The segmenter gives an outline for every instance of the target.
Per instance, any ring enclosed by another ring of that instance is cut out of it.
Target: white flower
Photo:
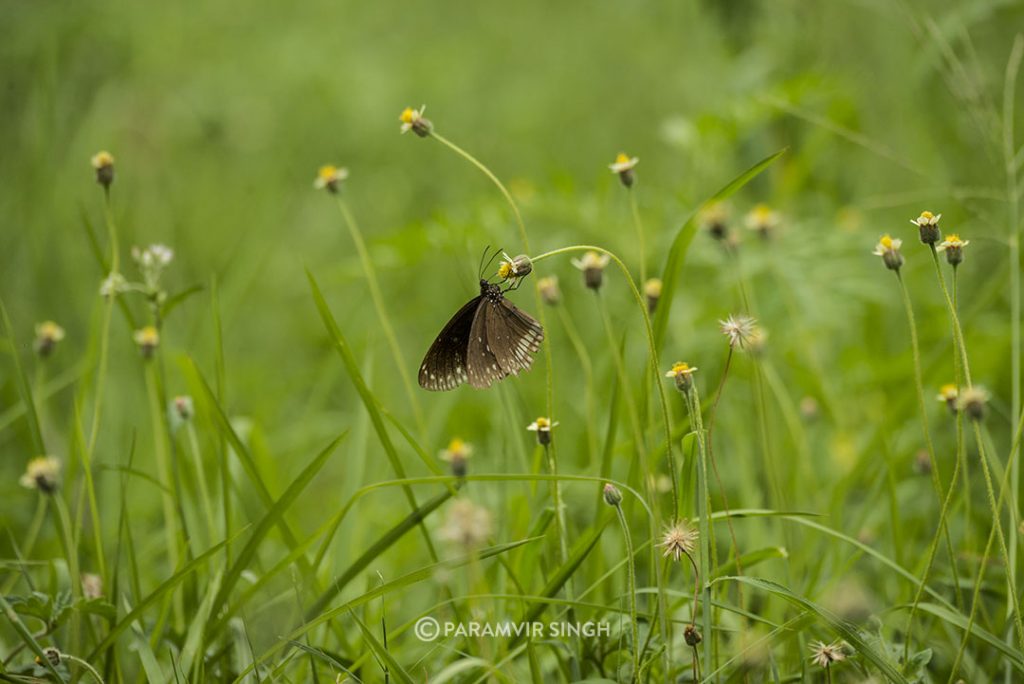
[[[110,297],[124,291],[127,287],[127,283],[124,277],[118,273],[112,273],[100,283],[99,294],[104,297]]]

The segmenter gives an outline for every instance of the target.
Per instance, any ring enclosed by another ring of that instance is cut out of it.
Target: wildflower
[[[57,648],[49,647],[43,649],[43,653],[47,661],[54,667],[56,667],[60,665],[63,655]],[[35,656],[35,663],[38,665],[42,665],[43,661],[41,657]]]
[[[425,105],[417,110],[407,106],[403,111],[400,116],[401,125],[400,130],[403,134],[411,130],[420,137],[426,137],[430,135],[433,127],[432,123],[427,119],[422,116],[425,109]]]
[[[956,234],[950,234],[937,248],[938,251],[944,251],[946,256],[947,262],[954,267],[958,266],[963,260],[963,248],[969,244],[969,241],[963,240]]]
[[[823,668],[827,669],[834,663],[840,662],[846,659],[846,655],[843,649],[843,644],[839,642],[828,644],[821,641],[811,642],[810,647],[812,654],[811,661]]]
[[[677,389],[687,395],[691,389],[693,381],[691,375],[698,370],[698,368],[689,366],[687,362],[676,362],[666,374],[666,377],[674,378]]]
[[[460,478],[465,477],[467,470],[467,459],[472,453],[472,446],[464,441],[460,438],[456,437],[451,440],[447,448],[440,452],[440,458],[450,464],[452,474]]]
[[[108,151],[100,151],[91,158],[91,164],[95,171],[97,182],[107,190],[114,180],[114,158]]]
[[[157,243],[143,248],[133,247],[131,251],[132,256],[143,276],[147,290],[152,297],[159,293],[159,281],[164,269],[170,264],[174,257],[174,250],[165,245]]]
[[[729,235],[728,227],[727,223],[728,219],[728,211],[726,205],[720,202],[714,202],[703,207],[698,214],[698,221],[700,226],[709,232],[712,237],[719,241],[723,241],[727,239]]]
[[[28,463],[26,471],[19,480],[21,486],[31,489],[36,489],[45,494],[52,494],[58,489],[61,463],[58,459],[52,456],[42,456],[33,459]]]
[[[316,178],[313,183],[314,189],[327,189],[330,193],[334,194],[338,193],[341,182],[347,179],[349,174],[348,169],[344,167],[338,167],[328,164],[320,167]]]
[[[734,348],[738,347],[741,348],[748,344],[757,332],[756,320],[751,317],[744,315],[735,316],[731,314],[725,321],[719,320],[721,332],[728,338],[730,346]]]
[[[684,640],[688,646],[695,647],[702,642],[702,635],[694,624],[688,624],[684,630]]]
[[[914,464],[913,466],[914,472],[920,475],[929,475],[932,470],[932,465],[929,453],[925,450],[919,450],[915,455]]]
[[[36,335],[35,344],[35,349],[39,356],[45,358],[51,354],[58,342],[64,339],[65,335],[64,329],[53,321],[45,321],[36,325],[35,330]]]
[[[689,556],[694,552],[696,543],[700,533],[685,520],[680,520],[663,532],[662,541],[657,545],[662,548],[664,557],[669,557],[678,562],[684,554]]]
[[[561,298],[561,293],[558,284],[557,276],[546,276],[538,280],[537,285],[538,291],[544,303],[550,306],[554,306],[558,304]]]
[[[939,241],[941,235],[938,223],[941,218],[941,214],[936,215],[928,211],[923,211],[917,219],[912,219],[910,222],[918,227],[920,239],[923,244],[932,245]]]
[[[961,395],[959,401],[959,406],[969,418],[976,421],[980,421],[984,418],[990,394],[984,389],[980,387],[968,387]]]
[[[112,272],[100,283],[99,294],[105,298],[109,298],[127,290],[128,286],[127,282],[121,274]]]
[[[103,584],[102,577],[96,574],[90,573],[83,573],[81,579],[83,595],[87,600],[97,599],[103,596]]]
[[[527,426],[526,430],[536,432],[538,443],[545,446],[551,443],[551,430],[560,424],[557,422],[552,423],[548,417],[538,417],[534,422]]]
[[[503,253],[503,259],[499,265],[497,274],[503,280],[515,280],[520,279],[528,275],[532,270],[532,262],[528,256],[524,254],[519,255],[515,257],[510,257],[507,253]]]
[[[644,291],[649,315],[653,315],[662,294],[663,284],[661,279],[657,278],[650,278],[644,284]]]
[[[603,490],[603,497],[606,504],[615,507],[619,506],[622,500],[622,492],[611,483],[605,483]]]
[[[635,175],[633,170],[639,161],[637,157],[630,157],[624,153],[619,153],[616,157],[615,162],[608,166],[612,172],[618,175],[621,182],[624,187],[629,188],[632,186],[635,180]]]
[[[610,261],[610,257],[606,254],[600,254],[595,251],[587,251],[581,259],[576,259],[572,260],[572,264],[583,272],[586,287],[595,291],[599,290],[603,282],[603,276],[604,270]]]
[[[899,250],[902,243],[901,239],[895,239],[886,233],[880,239],[873,253],[874,255],[881,256],[886,267],[890,269],[898,272],[904,262],[904,260]]]
[[[745,224],[747,228],[757,233],[763,238],[769,238],[780,223],[780,218],[779,214],[767,205],[762,203],[754,206],[745,218]]]
[[[449,509],[447,518],[439,533],[441,538],[469,549],[475,548],[485,543],[492,534],[492,521],[490,512],[484,507],[476,505],[467,499],[460,498],[454,502]]]
[[[949,409],[951,413],[956,414],[958,410],[958,405],[959,391],[955,384],[948,383],[941,386],[936,399],[945,403]]]
[[[147,326],[134,332],[133,338],[140,350],[144,358],[151,358],[154,352],[159,345],[160,341],[160,335],[158,330],[153,326]]]

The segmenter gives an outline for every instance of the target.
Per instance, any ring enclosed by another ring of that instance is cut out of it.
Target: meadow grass
[[[311,4],[299,13],[259,4],[242,18],[213,7],[145,7],[109,0],[90,10],[3,5],[0,63],[6,78],[0,211],[5,221],[0,267],[0,681],[125,682],[678,682],[1012,682],[1024,678],[1024,623],[1020,614],[1021,239],[1024,149],[1019,132],[1022,9],[1012,4],[901,3],[649,3],[576,9],[530,0],[512,9]],[[477,293],[476,257],[486,245],[509,253],[484,273],[546,331],[531,370],[487,388],[431,393],[416,386],[417,362],[451,314]],[[532,269],[522,278],[506,270],[522,254]],[[191,35],[189,50],[166,36]]]

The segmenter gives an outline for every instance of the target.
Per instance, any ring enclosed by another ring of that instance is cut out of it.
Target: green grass
[[[0,178],[0,677],[3,681],[432,682],[660,681],[1009,682],[1024,678],[1024,633],[1020,602],[1021,254],[1024,137],[1020,130],[1023,8],[1015,2],[703,2],[448,4],[323,2],[289,5],[144,4],[107,0],[84,7],[0,2]],[[533,257],[533,271],[509,298],[545,325],[546,341],[530,372],[482,390],[427,393],[415,385],[420,359],[448,317],[477,292],[477,258],[486,245]],[[941,231],[971,240],[957,269],[917,240],[920,211],[942,212]],[[418,636],[424,617],[453,625],[542,624],[544,634]],[[944,383],[988,392],[981,420],[932,399]],[[56,456],[62,471],[51,492],[19,483],[33,457]],[[701,534],[679,563],[664,556],[663,535],[680,518]],[[719,321],[750,314],[767,336],[731,349]],[[600,292],[589,291],[572,262],[590,250],[609,256]],[[436,136],[399,135],[398,113],[424,103]],[[883,232],[903,241],[898,280],[871,252]],[[318,166],[332,162],[350,169],[337,197],[312,187]],[[744,227],[747,212],[763,202],[780,215],[768,240]],[[96,184],[89,157],[106,148],[117,160],[109,194]],[[140,266],[132,249],[160,242],[175,251],[163,270]],[[607,167],[621,151],[641,158],[628,191]],[[454,473],[443,452],[456,436],[472,445],[465,473]],[[841,644],[845,659],[825,669],[811,659],[815,643]],[[676,360],[698,367],[688,394],[664,376]],[[67,334],[42,354],[34,326],[51,319]],[[540,415],[558,421],[548,446],[525,428]],[[714,240],[707,219],[724,202],[729,242]],[[114,271],[129,283],[114,297],[99,296],[100,282]],[[561,300],[545,305],[535,285],[557,275]],[[656,310],[648,312],[644,276],[664,282]],[[596,634],[550,634],[561,624],[601,624]],[[144,355],[135,333],[152,324],[160,342]],[[606,482],[623,493],[615,507],[601,497]]]

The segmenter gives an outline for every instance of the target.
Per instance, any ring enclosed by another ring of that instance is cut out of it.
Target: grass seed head
[[[840,662],[846,659],[846,655],[844,651],[844,646],[841,642],[837,642],[830,644],[820,641],[815,641],[810,644],[811,656],[811,661],[821,667],[826,669],[835,663]]]
[[[690,557],[695,550],[697,541],[699,537],[699,531],[686,520],[682,519],[666,529],[658,546],[662,548],[664,557],[670,557],[677,562],[685,555]]]
[[[749,316],[743,315],[730,315],[727,319],[719,321],[721,332],[728,338],[729,344],[732,348],[746,348],[758,332],[757,324],[755,319]]]

